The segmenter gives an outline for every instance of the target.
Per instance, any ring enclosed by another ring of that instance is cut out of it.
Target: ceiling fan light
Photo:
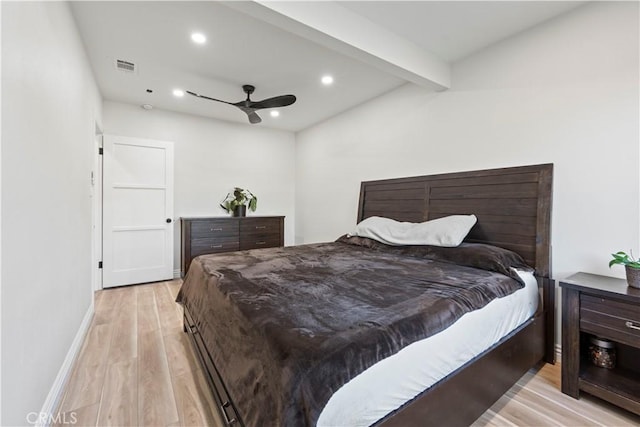
[[[174,89],[173,91],[173,95],[177,97],[183,97],[185,93],[183,90],[179,89]]]
[[[280,114],[278,110],[272,110],[270,113],[271,117],[279,117]]]
[[[191,36],[192,41],[197,44],[204,44],[206,41],[206,37],[204,34],[200,33],[192,33]]]
[[[333,77],[330,75],[326,75],[321,78],[322,85],[323,84],[326,86],[331,85],[334,81]]]

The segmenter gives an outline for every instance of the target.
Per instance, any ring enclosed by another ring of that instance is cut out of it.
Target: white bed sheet
[[[317,427],[344,427],[369,426],[404,404],[499,341],[534,314],[538,305],[538,289],[536,279],[531,273],[517,271],[525,283],[525,287],[505,297],[494,300],[483,308],[466,314],[444,331],[423,340],[411,344],[392,356],[380,361],[346,383],[331,397],[321,413],[317,423]]]

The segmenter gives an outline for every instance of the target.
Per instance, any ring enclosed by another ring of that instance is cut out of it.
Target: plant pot
[[[246,206],[244,205],[239,205],[235,207],[233,213],[233,217],[245,217],[246,215]]]
[[[640,288],[640,268],[636,268],[626,265],[625,267],[628,286],[636,288]]]

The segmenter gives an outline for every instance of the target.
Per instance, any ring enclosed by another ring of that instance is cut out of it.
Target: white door
[[[173,273],[173,143],[169,142],[105,135],[103,141],[103,287],[109,287],[172,279]]]

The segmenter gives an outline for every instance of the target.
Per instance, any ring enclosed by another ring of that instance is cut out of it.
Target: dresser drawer
[[[281,233],[282,227],[282,218],[274,217],[249,218],[243,219],[240,223],[240,249],[243,250],[282,246],[282,237]]]
[[[191,256],[194,257],[205,254],[210,254],[222,252],[236,251],[239,250],[239,242],[237,236],[231,236],[229,237],[209,238],[193,239],[191,242]]]
[[[279,234],[269,233],[271,234],[255,234],[247,236],[242,234],[240,241],[240,250],[245,250],[263,248],[273,247],[277,247],[281,245],[280,241],[281,241]]]
[[[194,239],[218,237],[228,237],[232,236],[237,237],[239,232],[239,221],[226,218],[225,219],[198,221],[193,221],[191,225],[191,238]]]
[[[630,304],[622,301],[594,296],[582,293],[580,296],[580,328],[604,338],[608,338],[631,346],[640,347],[640,310],[637,305]]]
[[[269,234],[274,233],[278,235],[280,234],[281,220],[280,218],[253,218],[249,217],[243,219],[240,223],[240,235],[261,234]]]

